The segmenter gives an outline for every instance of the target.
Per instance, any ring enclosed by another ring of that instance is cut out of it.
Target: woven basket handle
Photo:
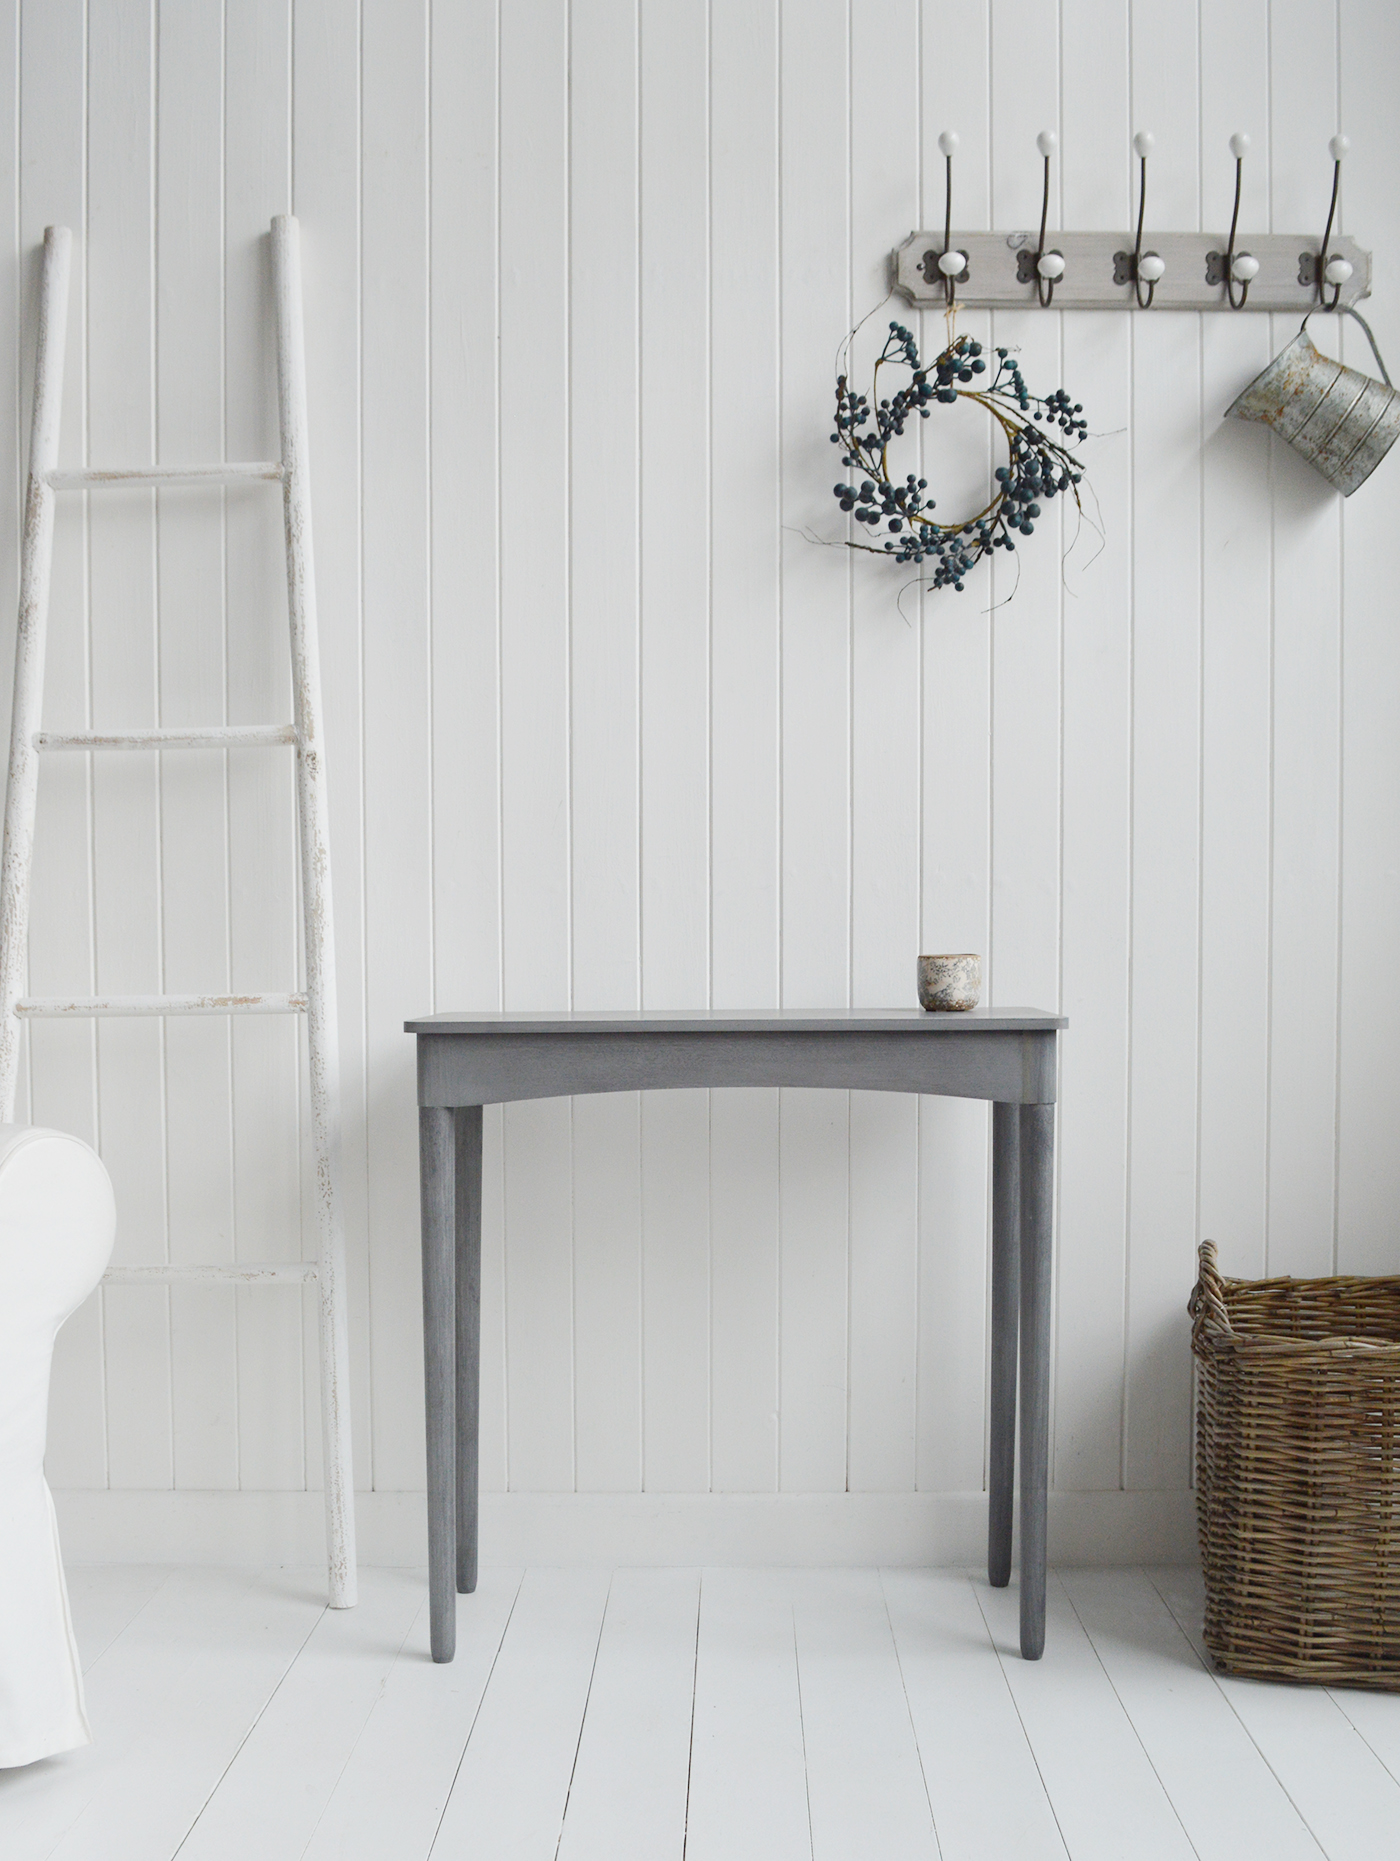
[[[1198,1249],[1199,1278],[1188,1302],[1188,1311],[1193,1320],[1193,1343],[1199,1343],[1207,1332],[1228,1336],[1234,1334],[1224,1299],[1222,1280],[1218,1269],[1217,1250],[1214,1241],[1204,1239]]]

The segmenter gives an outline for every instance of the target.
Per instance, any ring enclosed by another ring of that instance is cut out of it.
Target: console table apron
[[[451,1661],[455,1651],[455,1593],[474,1590],[477,1573],[482,1107],[486,1104],[587,1093],[692,1087],[791,1086],[896,1091],[993,1101],[992,1320],[988,1570],[992,1585],[1007,1585],[1011,1566],[1019,1338],[1021,1487],[1020,1634],[1023,1657],[1039,1659],[1044,1646],[1054,1115],[1059,1017],[1034,1009],[983,1009],[945,1015],[902,1009],[837,1013],[439,1014],[404,1024],[417,1038],[426,1402],[431,1649],[434,1661]]]

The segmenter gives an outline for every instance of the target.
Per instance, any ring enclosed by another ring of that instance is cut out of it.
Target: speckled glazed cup
[[[918,960],[918,996],[922,1008],[931,1012],[967,1011],[977,1006],[981,987],[981,960],[979,954],[955,954],[951,955],[919,955]]]

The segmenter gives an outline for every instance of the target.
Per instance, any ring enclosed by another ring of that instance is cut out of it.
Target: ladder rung
[[[317,1278],[317,1264],[313,1261],[259,1264],[117,1266],[103,1274],[104,1284],[303,1284]]]
[[[285,473],[281,461],[252,461],[183,466],[110,469],[92,468],[50,471],[46,476],[49,486],[58,489],[153,485],[172,483],[226,483],[250,480],[280,480]]]
[[[292,724],[178,728],[153,728],[114,733],[86,732],[69,733],[39,732],[33,738],[34,749],[41,751],[110,749],[125,750],[210,747],[223,748],[271,746],[297,743],[296,730]]]
[[[115,1016],[140,1016],[259,1013],[303,1013],[308,1005],[305,993],[282,994],[199,995],[20,998],[14,1006],[18,1016],[87,1018]]]

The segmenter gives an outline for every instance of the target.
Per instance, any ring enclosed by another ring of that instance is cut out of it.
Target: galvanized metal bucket
[[[1225,417],[1264,423],[1285,440],[1342,494],[1349,497],[1375,469],[1400,434],[1400,394],[1394,391],[1368,326],[1361,317],[1350,311],[1366,332],[1385,380],[1377,381],[1322,354],[1309,339],[1305,324],[1285,350],[1244,390],[1227,411]]]

